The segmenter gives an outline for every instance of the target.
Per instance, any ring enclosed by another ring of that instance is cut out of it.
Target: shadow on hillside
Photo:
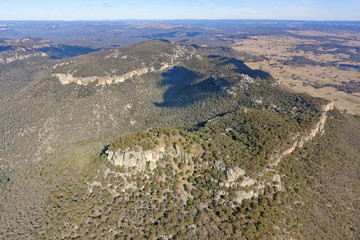
[[[176,66],[166,72],[162,73],[163,80],[160,85],[163,86],[169,86],[164,94],[162,103],[155,103],[155,106],[160,107],[183,107],[208,98],[213,94],[222,92],[221,91],[218,85],[217,87],[212,77],[206,79],[201,81],[201,76],[194,72],[182,67]],[[271,78],[271,75],[261,70],[254,70],[245,65],[243,61],[232,58],[223,57],[215,55],[209,56],[212,61],[216,61],[216,65],[220,66],[231,65],[233,73],[245,74],[254,79],[258,78],[263,79]],[[223,77],[225,78],[221,78],[221,84],[225,87],[230,87],[235,84],[239,78]],[[217,72],[218,75],[226,75],[228,70],[224,70],[227,72],[221,72],[221,66]]]
[[[252,78],[258,78],[265,79],[270,77],[272,76],[268,73],[261,70],[254,70],[245,65],[244,62],[233,58],[226,61],[226,64],[230,64],[230,63],[234,64],[237,69],[234,70],[239,73],[248,75]]]
[[[11,46],[0,46],[0,52],[9,50],[10,48],[11,50]]]
[[[270,77],[272,76],[268,73],[261,70],[254,70],[248,67],[243,61],[233,58],[222,57],[218,55],[212,55],[208,57],[214,59],[216,59],[217,58],[221,64],[222,65],[226,65],[233,64],[234,68],[235,67],[234,71],[241,74],[245,74],[250,76],[252,78],[258,78],[265,79]]]
[[[194,72],[182,67],[175,66],[170,70],[166,72],[162,73],[163,79],[160,86],[169,86],[164,94],[162,103],[154,102],[155,106],[160,107],[165,107],[169,108],[176,107],[183,107],[194,103],[202,100],[208,97],[212,93],[220,90],[216,87],[211,78],[206,79],[200,82],[196,82],[202,77]]]
[[[50,56],[51,59],[60,59],[78,56],[79,55],[87,54],[93,52],[98,51],[98,49],[88,48],[89,47],[74,46],[66,45],[62,45],[58,47],[46,47],[39,49],[43,52]]]

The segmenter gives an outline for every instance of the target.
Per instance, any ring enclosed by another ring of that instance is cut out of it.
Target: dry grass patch
[[[316,97],[321,97],[335,102],[336,107],[354,114],[360,114],[360,105],[359,92],[347,93],[327,85],[340,86],[351,81],[356,82],[360,82],[360,69],[339,67],[342,64],[356,66],[360,66],[360,63],[351,58],[350,53],[357,53],[356,49],[350,49],[348,53],[338,53],[334,54],[338,47],[325,48],[320,44],[327,44],[327,41],[321,42],[315,39],[299,37],[301,36],[328,37],[342,37],[351,38],[351,40],[343,40],[339,45],[339,49],[343,46],[352,46],[356,47],[360,46],[360,34],[352,32],[343,32],[298,31],[296,32],[290,31],[294,36],[283,35],[257,36],[242,40],[236,40],[233,47],[235,50],[242,51],[261,56],[265,56],[268,60],[260,62],[248,62],[245,64],[254,69],[259,69],[268,72],[285,86],[290,88],[297,92],[305,92]],[[313,61],[313,64],[306,64],[290,65],[295,57],[306,58],[309,62]],[[296,47],[306,44],[313,45],[319,45],[316,52],[310,51],[304,51]],[[284,64],[287,60],[290,64]]]

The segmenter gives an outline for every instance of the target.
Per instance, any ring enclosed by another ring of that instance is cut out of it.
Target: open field
[[[235,41],[234,49],[266,57],[268,59],[260,62],[246,62],[249,66],[255,69],[260,69],[268,72],[277,79],[285,86],[290,88],[297,92],[305,92],[317,97],[323,97],[334,102],[336,107],[354,114],[360,114],[360,91],[359,87],[360,77],[360,34],[355,32],[339,31],[335,32],[307,31],[291,31],[291,35],[280,35],[258,36],[251,37],[247,39]]]

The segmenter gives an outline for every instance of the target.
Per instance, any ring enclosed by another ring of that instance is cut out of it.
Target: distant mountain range
[[[241,39],[256,35],[287,34],[289,30],[315,30],[319,31],[338,30],[359,31],[360,26],[360,22],[322,21],[297,21],[275,20],[152,20],[116,20],[114,21],[0,21],[0,38],[4,38],[19,39],[27,37],[48,39],[54,42],[63,44],[85,46],[93,48],[107,47],[111,45],[125,47],[150,39],[166,39],[173,42],[186,41],[210,45],[223,46],[234,44],[234,39]]]
[[[24,60],[29,58],[38,57],[48,57],[52,59],[57,59],[66,58],[88,53],[95,51],[95,49],[88,48],[76,46],[72,46],[59,44],[56,44],[48,40],[29,38],[23,38],[21,39],[0,39],[0,63],[6,64],[13,62],[17,60]]]

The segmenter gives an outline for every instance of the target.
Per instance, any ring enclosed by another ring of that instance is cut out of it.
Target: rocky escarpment
[[[62,84],[67,84],[74,83],[80,85],[85,85],[97,81],[98,85],[103,85],[123,82],[134,77],[138,77],[151,72],[162,72],[171,68],[178,64],[180,60],[195,58],[201,59],[200,55],[195,54],[195,50],[182,46],[168,43],[158,46],[159,43],[155,42],[144,42],[142,47],[140,45],[122,49],[115,49],[107,50],[103,52],[79,58],[75,58],[70,61],[66,61],[55,65],[52,70],[54,77],[58,78]],[[139,54],[137,48],[143,48],[141,47],[151,48],[152,53],[143,54]],[[163,47],[169,48],[164,53]]]
[[[49,55],[44,52],[38,50],[44,48],[48,48],[54,45],[49,40],[39,39],[25,38],[20,39],[5,39],[0,41],[0,47],[4,48],[4,50],[0,52],[0,63],[5,64],[13,62],[17,60],[24,60],[33,57],[45,57]]]
[[[281,191],[283,189],[281,179],[281,177],[278,172],[275,168],[281,162],[282,158],[290,154],[298,148],[303,147],[304,143],[312,139],[319,133],[323,133],[327,117],[327,111],[334,109],[334,105],[331,101],[331,103],[324,105],[322,109],[322,113],[319,120],[315,125],[309,132],[304,135],[299,133],[296,135],[302,136],[291,145],[291,147],[285,150],[277,157],[275,162],[272,163],[262,171],[259,175],[262,178],[268,180],[257,181],[253,179],[244,179],[240,185],[241,186],[245,185],[249,186],[257,184],[257,186],[254,190],[247,192],[242,192],[242,198],[245,199],[253,197],[256,197],[263,192],[266,186],[272,186],[276,187],[276,189]]]
[[[115,173],[119,176],[129,176],[133,173],[144,172],[148,170],[153,171],[157,166],[161,166],[165,158],[171,159],[180,158],[188,165],[190,161],[191,155],[183,153],[178,145],[174,145],[173,147],[158,146],[150,150],[144,150],[140,149],[134,150],[127,148],[125,150],[119,149],[115,151],[106,150],[108,162],[109,160],[113,165],[125,168],[125,173]],[[221,181],[214,179],[220,187],[224,187],[234,189],[235,197],[234,201],[240,203],[245,199],[250,199],[259,195],[259,188],[248,189],[253,187],[257,182],[256,180],[247,176],[245,170],[238,167],[230,168],[222,166],[218,161],[216,164],[218,169],[224,173],[226,177],[225,181]],[[219,200],[222,195],[226,195],[227,191],[215,191],[215,200]],[[122,186],[122,192],[133,186],[130,182]],[[93,183],[89,185],[89,189],[96,185],[97,183]],[[170,163],[171,161],[166,163]]]
[[[0,63],[5,64],[7,64],[13,62],[17,60],[24,60],[33,57],[44,57],[49,56],[45,53],[41,52],[38,53],[26,54],[13,53],[6,56],[0,56]]]
[[[264,194],[265,190],[270,188],[275,190],[275,192],[283,190],[281,175],[278,172],[275,167],[283,157],[291,153],[297,148],[302,147],[305,142],[309,141],[319,133],[323,132],[327,117],[327,112],[333,108],[333,104],[331,103],[324,106],[319,120],[311,130],[305,134],[297,134],[300,136],[290,148],[283,151],[281,155],[275,163],[269,165],[259,172],[255,173],[248,172],[238,166],[228,167],[220,160],[215,161],[215,167],[221,172],[223,177],[218,177],[212,176],[209,180],[216,182],[217,188],[212,189],[214,200],[221,202],[231,191],[234,203],[241,203],[245,200],[259,197]],[[115,175],[124,177],[136,173],[141,173],[148,175],[165,165],[170,165],[179,170],[181,169],[179,162],[183,161],[185,168],[184,172],[188,172],[184,179],[188,179],[194,171],[202,170],[213,167],[212,163],[200,160],[196,164],[190,153],[185,154],[177,144],[163,145],[159,144],[149,150],[138,147],[134,148],[118,149],[114,151],[107,150],[106,152],[108,161],[114,165],[124,168],[121,173]],[[121,188],[121,191],[134,187],[133,183],[125,181]],[[182,190],[184,199],[190,196],[188,191]],[[210,123],[215,124],[217,120],[213,119],[206,124]],[[175,158],[183,159],[176,164]],[[183,182],[185,185],[189,183],[185,181]]]
[[[25,60],[30,58],[39,57],[49,57],[53,59],[57,59],[76,56],[81,54],[85,54],[96,50],[94,49],[84,47],[65,45],[54,43],[50,41],[45,39],[31,38],[23,38],[21,39],[0,39],[0,63],[7,64],[19,60]]]
[[[109,149],[105,152],[107,159],[111,164],[103,168],[103,174],[98,175],[100,179],[87,183],[90,194],[93,189],[99,187],[102,189],[107,189],[112,195],[116,197],[130,189],[144,189],[145,185],[152,185],[155,181],[159,183],[166,184],[170,182],[176,183],[177,194],[182,199],[184,204],[192,195],[190,191],[192,187],[187,180],[194,172],[195,165],[193,159],[195,155],[183,149],[183,145],[177,145],[176,143],[162,142],[160,140],[159,144],[154,145],[151,149],[145,149],[137,144],[133,148],[128,147],[124,149],[110,150]],[[117,180],[108,185],[101,183],[105,180],[110,178],[114,176]],[[135,178],[141,178],[141,181],[134,181]],[[178,174],[182,174],[180,179]]]
[[[106,150],[107,158],[111,163],[115,165],[120,166],[127,168],[132,168],[137,171],[145,171],[147,167],[152,171],[157,165],[158,161],[167,156],[174,158],[174,157],[178,157],[183,155],[181,151],[179,146],[175,145],[171,148],[167,148],[163,146],[159,146],[156,148],[149,150],[131,150],[128,148],[124,150],[120,149],[114,152],[114,151]]]
[[[236,83],[236,87],[235,85],[231,86],[225,86],[222,80],[214,76],[211,77],[212,80],[216,87],[217,87],[222,91],[227,94],[236,96],[236,92],[239,88],[242,89],[246,88],[248,84],[252,84],[255,83],[254,79],[253,79],[249,76],[245,74],[239,74],[240,77],[241,75],[241,79]]]
[[[303,147],[304,143],[311,140],[319,133],[324,133],[324,128],[327,118],[327,112],[334,108],[334,104],[331,102],[330,104],[324,105],[322,109],[322,113],[319,120],[315,125],[309,132],[304,135],[298,133],[297,135],[302,136],[291,145],[291,147],[285,150],[277,157],[275,162],[270,164],[259,175],[259,177],[266,180],[261,180],[253,179],[248,177],[242,178],[242,181],[237,184],[237,187],[241,189],[236,192],[237,196],[236,201],[240,202],[245,199],[249,199],[258,196],[263,193],[266,186],[273,186],[279,191],[283,190],[280,173],[274,168],[281,162],[282,158],[290,154],[298,148]],[[243,187],[256,186],[250,190],[246,191],[240,188]],[[245,176],[244,172],[240,171],[241,174],[238,176]]]
[[[291,147],[282,152],[280,155],[272,165],[273,166],[277,166],[281,161],[281,159],[287,155],[291,154],[296,148],[300,148],[303,147],[304,143],[305,143],[311,140],[319,133],[323,133],[324,131],[324,127],[326,122],[327,116],[327,112],[333,109],[334,107],[334,103],[332,102],[328,104],[324,106],[323,105],[322,111],[323,111],[321,115],[319,120],[312,129],[310,129],[309,133],[306,134],[299,139],[294,142]],[[301,135],[300,133],[297,135]]]
[[[230,168],[223,166],[219,163],[215,163],[218,169],[225,173],[226,179],[225,181],[218,181],[218,185],[232,189],[236,197],[235,197],[234,201],[240,203],[246,199],[256,198],[264,193],[264,189],[268,186],[274,187],[278,191],[283,191],[281,176],[275,168],[281,161],[283,157],[290,154],[298,148],[303,147],[304,143],[311,140],[319,133],[324,133],[324,128],[327,118],[327,111],[334,109],[334,103],[330,103],[323,106],[321,115],[319,120],[309,132],[305,134],[296,134],[301,137],[293,143],[291,147],[283,151],[277,158],[275,162],[271,164],[256,176],[253,178],[246,176],[246,171],[238,167]],[[226,191],[219,191],[216,196],[216,199],[220,199],[222,195],[226,195]],[[218,117],[210,120],[207,124],[215,124]]]
[[[92,82],[98,81],[98,84],[101,85],[116,83],[124,82],[124,81],[136,76],[140,76],[147,73],[156,71],[155,70],[152,66],[151,68],[143,68],[131,71],[122,75],[118,76],[102,76],[80,77],[75,77],[71,74],[58,73],[52,74],[63,84],[67,84],[74,83],[80,85],[86,85]]]
[[[230,168],[218,166],[220,165],[218,163],[216,164],[219,169],[220,170],[224,172],[226,177],[225,181],[221,181],[220,180],[219,185],[224,187],[233,189],[234,191],[235,196],[234,201],[240,203],[244,200],[246,199],[250,199],[254,197],[258,197],[259,193],[253,190],[256,190],[254,189],[247,189],[252,187],[256,182],[256,180],[247,176],[246,175],[246,171],[238,167]],[[222,195],[227,194],[223,191],[219,191],[216,196],[215,199],[220,199]]]

